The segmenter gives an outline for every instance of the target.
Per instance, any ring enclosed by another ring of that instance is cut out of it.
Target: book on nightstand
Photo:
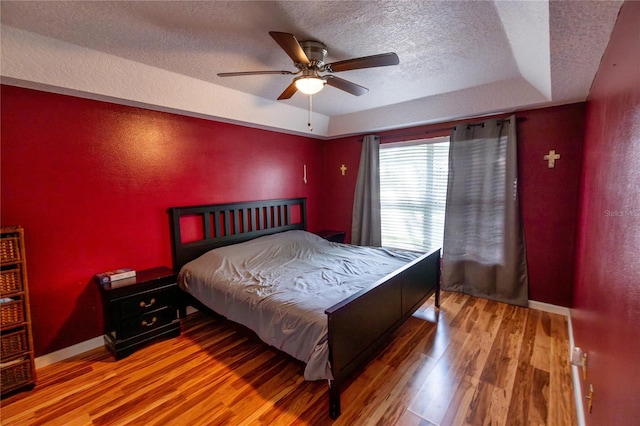
[[[112,271],[109,271],[101,273],[95,275],[95,279],[101,284],[109,283],[115,281],[135,277],[136,275],[136,271],[130,268],[123,268]]]

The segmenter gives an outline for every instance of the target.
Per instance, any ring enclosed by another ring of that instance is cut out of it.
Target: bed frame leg
[[[329,414],[332,419],[336,419],[340,416],[341,412],[340,403],[340,388],[338,384],[337,384],[335,380],[329,380]]]

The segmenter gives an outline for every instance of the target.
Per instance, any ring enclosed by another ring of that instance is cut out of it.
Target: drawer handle
[[[150,307],[155,304],[156,300],[153,297],[147,305],[144,301],[141,301],[139,305],[143,308],[147,308]]]
[[[154,325],[157,321],[157,317],[153,317],[150,323],[145,320],[142,321],[142,325],[146,327],[149,327]]]

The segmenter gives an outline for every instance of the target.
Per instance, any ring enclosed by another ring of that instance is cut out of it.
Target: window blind
[[[413,250],[427,251],[442,247],[448,174],[448,162],[449,138],[436,138],[438,139],[415,141],[410,143],[384,144],[380,146],[380,178],[382,234],[382,246]]]

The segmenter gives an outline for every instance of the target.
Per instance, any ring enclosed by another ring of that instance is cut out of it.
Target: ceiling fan
[[[359,96],[369,92],[367,88],[332,75],[319,75],[324,72],[332,73],[367,68],[395,65],[399,64],[399,57],[392,52],[340,61],[328,64],[324,62],[328,51],[325,44],[314,40],[310,40],[298,42],[294,35],[287,33],[270,31],[270,35],[289,56],[293,61],[297,71],[254,71],[217,73],[221,77],[273,74],[293,75],[302,74],[294,79],[278,98],[278,100],[289,99],[299,90],[305,94],[312,95],[319,92],[326,84],[354,95]]]

